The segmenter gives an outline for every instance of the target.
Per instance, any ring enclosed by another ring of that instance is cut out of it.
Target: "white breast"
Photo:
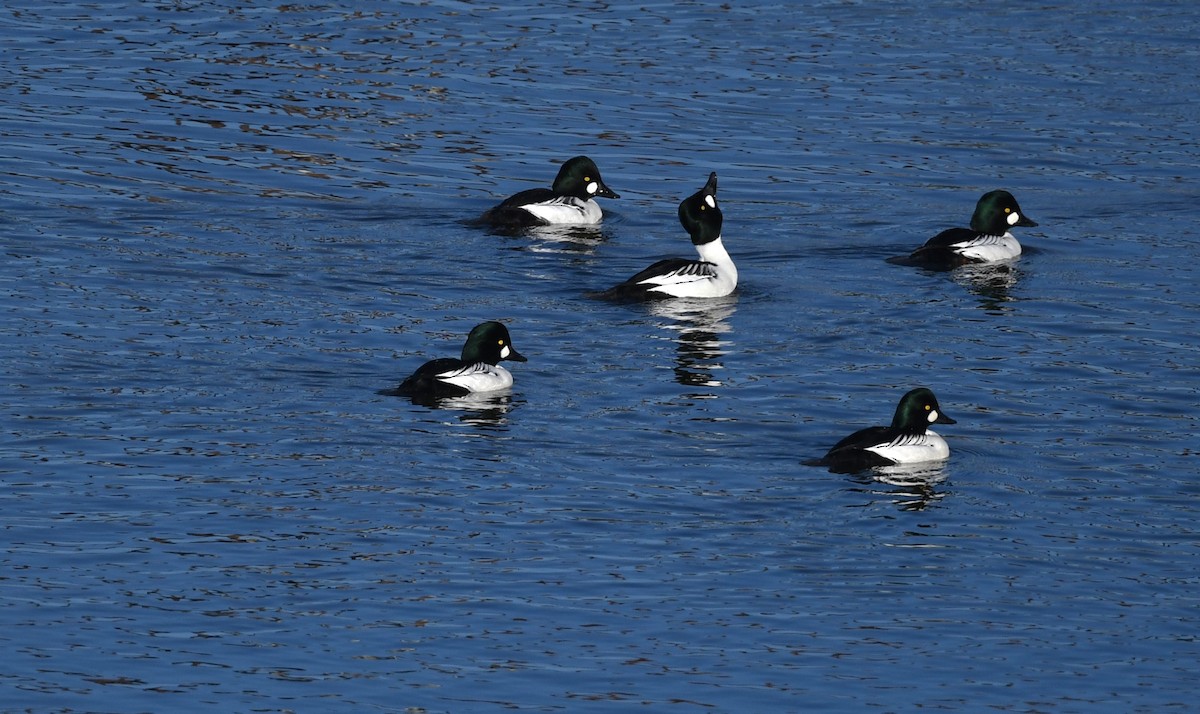
[[[553,199],[545,202],[524,205],[520,207],[549,224],[579,224],[592,225],[600,223],[602,218],[602,212],[597,202],[591,199],[584,201],[574,197],[567,196]]]
[[[443,382],[465,388],[472,392],[480,392],[491,391],[509,388],[513,385],[513,378],[510,372],[498,365],[489,365],[485,363],[477,363],[460,369],[438,374],[437,379]]]
[[[952,246],[955,252],[972,259],[989,262],[1012,259],[1020,255],[1022,251],[1021,245],[1011,233],[1006,233],[1001,236],[984,235],[972,240],[957,243]]]
[[[945,440],[935,432],[928,429],[924,435],[916,436],[902,437],[890,442],[865,449],[889,459],[898,464],[906,464],[947,459],[949,455],[949,447]]]

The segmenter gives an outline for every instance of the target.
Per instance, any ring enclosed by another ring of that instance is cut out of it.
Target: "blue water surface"
[[[0,10],[0,218],[3,222],[0,543],[0,710],[65,712],[220,711],[407,712],[841,711],[1158,712],[1194,710],[1200,654],[1197,428],[1200,334],[1196,183],[1200,161],[1200,17],[1185,0],[1053,4],[676,2],[331,2],[259,5],[232,2],[18,3]],[[675,208],[717,171],[726,245],[742,273],[738,293],[723,299],[623,306],[589,298],[663,256],[694,254]],[[803,465],[855,428],[888,421],[901,394],[924,384],[958,424],[941,428],[952,457],[927,468],[845,475]],[[600,228],[501,235],[463,223],[514,191],[549,184],[563,159],[587,153],[616,192]],[[455,355],[473,324],[503,319],[522,354],[510,393],[427,406],[379,394],[431,357]],[[947,227],[966,224],[979,195],[1008,188],[1039,226],[1019,232],[1027,252],[1008,269],[935,273],[885,263]]]

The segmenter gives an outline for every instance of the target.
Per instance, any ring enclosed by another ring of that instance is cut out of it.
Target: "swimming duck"
[[[1012,194],[1003,190],[994,190],[983,195],[977,203],[969,228],[950,228],[938,234],[908,256],[893,258],[888,262],[941,270],[947,270],[966,264],[997,262],[1011,259],[1020,255],[1023,249],[1009,229],[1013,227],[1034,227],[1039,225],[1023,213]]]
[[[483,223],[498,227],[515,228],[544,225],[594,225],[601,222],[602,212],[596,197],[619,198],[604,182],[595,163],[587,156],[575,156],[562,165],[551,188],[536,188],[519,192],[484,213],[479,220]]]
[[[874,426],[858,430],[835,444],[821,459],[808,463],[812,465],[827,466],[835,472],[851,473],[875,467],[943,460],[949,457],[949,448],[944,438],[928,428],[933,424],[956,424],[941,409],[932,391],[922,386],[907,393],[900,400],[890,426]]]
[[[470,331],[459,358],[441,358],[428,361],[407,378],[396,389],[379,392],[389,396],[405,396],[427,399],[459,396],[505,389],[513,385],[513,375],[497,363],[503,360],[524,362],[528,359],[513,349],[508,329],[499,322],[492,321],[479,324]]]
[[[738,283],[738,271],[723,244],[722,237],[723,215],[716,200],[717,186],[717,174],[712,172],[703,188],[680,203],[678,213],[680,223],[689,234],[700,259],[671,258],[660,260],[618,285],[600,294],[603,298],[621,300],[642,300],[672,297],[686,297],[709,298],[726,296],[733,292]]]

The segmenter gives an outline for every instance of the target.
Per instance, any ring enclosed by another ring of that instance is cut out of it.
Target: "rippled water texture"
[[[580,3],[8,3],[0,13],[0,217],[3,221],[0,544],[0,709],[15,711],[725,711],[1169,712],[1193,708],[1199,664],[1197,578],[1197,172],[1200,21],[1189,1],[1118,4]],[[725,243],[742,273],[738,292],[727,299],[619,306],[588,298],[663,256],[693,254],[675,207],[718,171]],[[928,385],[957,424],[939,428],[952,450],[944,464],[846,476],[803,465],[855,428],[888,421],[901,393]],[[591,155],[615,192],[600,229],[498,235],[463,224],[508,194],[549,183],[563,159]],[[456,355],[472,325],[503,319],[523,355],[512,392],[429,407],[380,394],[429,357]],[[966,224],[979,195],[1008,188],[1039,226],[1018,232],[1027,252],[1008,268],[935,274],[885,263],[946,227]]]

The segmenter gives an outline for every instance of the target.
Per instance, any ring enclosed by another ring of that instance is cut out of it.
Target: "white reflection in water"
[[[608,237],[607,233],[599,226],[557,225],[549,225],[523,229],[524,233],[531,241],[526,249],[531,252],[540,253],[594,253],[597,247],[604,243]]]
[[[707,299],[674,298],[651,303],[649,309],[650,315],[664,320],[659,326],[676,333],[675,338],[677,345],[676,364],[674,368],[676,381],[686,386],[720,387],[724,385],[717,375],[724,367],[721,358],[727,353],[731,341],[725,337],[732,331],[728,321],[736,311],[737,303],[736,295],[721,298]]]
[[[461,396],[437,398],[404,398],[415,405],[426,407],[432,412],[448,418],[452,417],[461,423],[484,428],[503,428],[508,426],[508,416],[515,407],[511,390],[499,390],[491,392],[479,392]]]
[[[1021,278],[1021,272],[1012,260],[991,263],[975,264],[961,266],[950,272],[954,282],[964,287],[979,299],[983,309],[995,311],[1005,311],[1009,309],[1002,304],[1015,300],[1010,294]]]
[[[945,482],[945,461],[931,462],[877,467],[856,477],[867,488],[869,493],[888,497],[900,510],[913,511],[924,510],[944,498],[949,492],[938,488]]]

